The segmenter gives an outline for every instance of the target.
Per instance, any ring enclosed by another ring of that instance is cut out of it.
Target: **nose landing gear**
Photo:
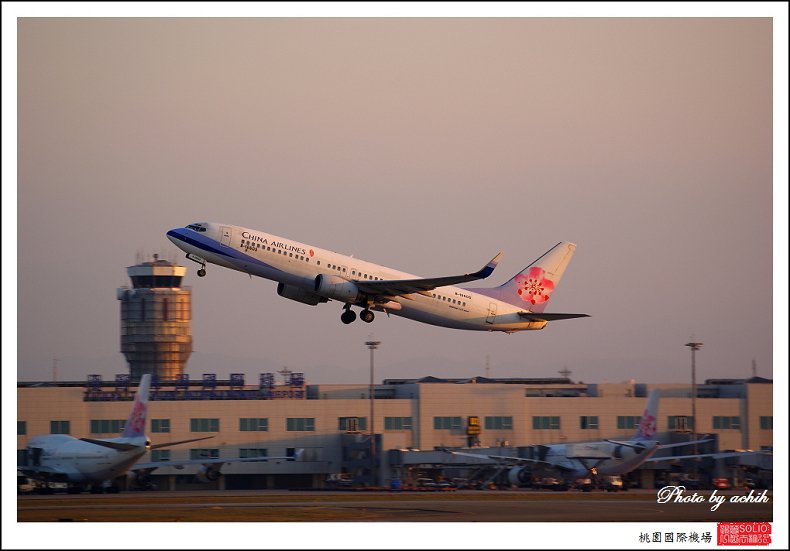
[[[206,268],[206,262],[203,258],[190,254],[192,253],[187,253],[186,256],[187,259],[200,264],[201,268],[197,272],[198,277],[205,277],[206,273],[205,266]]]

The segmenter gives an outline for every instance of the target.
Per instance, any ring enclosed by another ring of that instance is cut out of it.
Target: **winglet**
[[[480,279],[486,278],[491,275],[498,264],[501,260],[503,256],[503,252],[500,251],[488,264],[479,271],[472,275],[476,276]]]

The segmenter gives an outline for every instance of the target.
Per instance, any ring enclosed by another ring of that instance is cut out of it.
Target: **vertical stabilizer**
[[[122,437],[129,438],[145,436],[145,431],[147,408],[151,378],[151,374],[146,374],[142,376],[138,390],[135,396],[133,407],[125,426],[124,432],[122,433]]]
[[[558,284],[576,249],[576,244],[568,242],[560,242],[555,246],[508,281],[499,287],[488,289],[469,289],[475,292],[521,307],[530,312],[543,313],[552,294]]]
[[[638,441],[651,440],[655,440],[655,436],[657,431],[657,423],[658,405],[660,394],[659,390],[655,389],[650,391],[645,409],[641,417],[639,425],[633,439]]]

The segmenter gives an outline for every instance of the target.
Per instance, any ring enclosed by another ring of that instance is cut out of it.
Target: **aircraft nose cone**
[[[168,239],[172,242],[177,245],[182,241],[180,232],[180,228],[176,228],[168,231],[166,235]]]

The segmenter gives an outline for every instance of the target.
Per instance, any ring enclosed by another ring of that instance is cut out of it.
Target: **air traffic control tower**
[[[129,362],[131,380],[139,380],[143,374],[156,374],[161,381],[176,380],[178,375],[182,374],[192,350],[191,315],[191,289],[180,287],[187,268],[157,258],[154,254],[154,260],[128,267],[127,271],[133,287],[122,287],[117,290],[117,297],[121,302],[121,351]]]

